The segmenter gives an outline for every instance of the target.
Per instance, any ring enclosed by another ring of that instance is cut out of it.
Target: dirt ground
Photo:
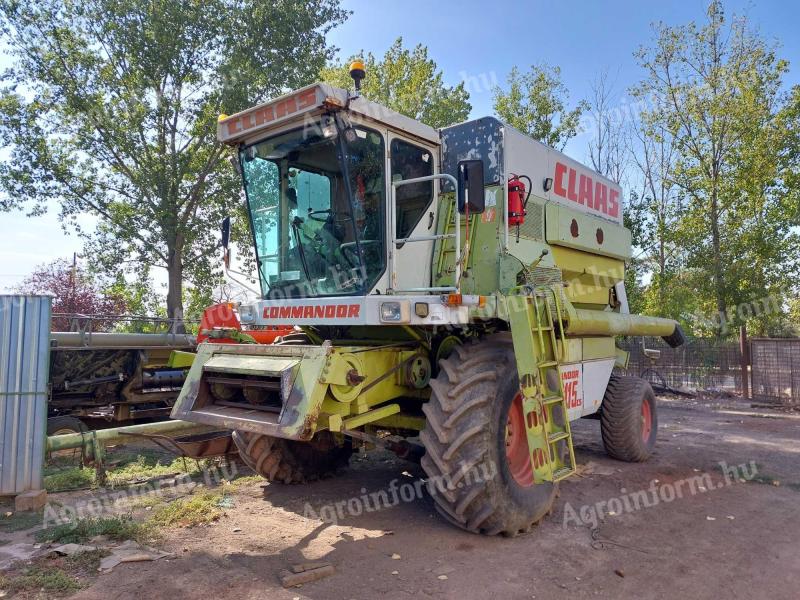
[[[726,598],[797,598],[800,575],[800,414],[750,408],[748,404],[730,402],[720,405],[662,397],[659,409],[660,429],[656,455],[646,464],[626,464],[608,458],[603,452],[598,421],[584,420],[575,423],[576,457],[586,472],[563,483],[552,515],[531,533],[513,539],[484,537],[462,532],[445,523],[436,513],[428,496],[359,515],[346,515],[337,523],[326,523],[310,514],[349,499],[410,482],[422,475],[419,468],[382,453],[355,458],[343,476],[299,487],[252,483],[237,490],[225,516],[213,525],[170,531],[163,546],[176,557],[155,562],[122,564],[73,597],[79,599],[195,598],[199,597],[300,599],[437,598]],[[292,564],[319,559],[332,562],[336,574],[292,590],[282,588],[277,575]],[[659,491],[659,502],[646,506],[609,500],[652,487]],[[720,462],[732,467],[746,465],[739,475],[724,477]],[[605,513],[597,528],[592,529],[593,514]],[[666,488],[682,492],[670,501]]]

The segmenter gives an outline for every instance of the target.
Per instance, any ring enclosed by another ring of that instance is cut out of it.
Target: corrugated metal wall
[[[0,299],[0,495],[9,495],[42,488],[42,466],[45,448],[47,411],[47,393],[49,362],[49,344],[51,301],[50,296],[36,296],[2,295]]]

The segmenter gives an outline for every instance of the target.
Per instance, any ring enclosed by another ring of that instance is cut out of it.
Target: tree
[[[286,1],[220,0],[176,2],[172,0],[41,0],[29,3],[16,0],[0,0],[0,18],[5,41],[16,62],[2,77],[7,86],[0,97],[0,139],[9,150],[0,168],[0,209],[26,208],[33,215],[56,203],[65,224],[87,239],[87,252],[103,270],[114,272],[129,264],[133,269],[163,267],[168,271],[167,311],[171,318],[181,317],[184,278],[196,287],[214,287],[220,276],[210,258],[216,250],[219,220],[240,206],[239,181],[224,162],[226,151],[215,139],[217,114],[232,113],[313,81],[333,51],[324,36],[347,16],[335,0]],[[85,212],[100,218],[96,231],[83,230],[80,219]]]
[[[652,105],[644,114],[649,140],[668,139],[674,146],[675,158],[664,181],[677,188],[685,199],[685,206],[680,207],[674,232],[684,251],[685,280],[703,311],[716,315],[718,336],[735,329],[736,323],[749,319],[733,308],[773,295],[788,282],[797,283],[798,236],[791,230],[790,216],[798,193],[785,186],[789,172],[796,171],[798,156],[786,152],[796,131],[786,131],[788,99],[781,91],[782,79],[788,65],[740,18],[726,21],[721,3],[715,0],[709,6],[707,24],[672,27],[657,25],[654,47],[641,49],[637,55],[647,77],[633,91]]]
[[[64,315],[109,316],[124,314],[127,310],[125,299],[121,294],[103,285],[90,273],[76,264],[60,259],[51,263],[37,267],[14,291],[23,294],[53,295],[52,314]],[[71,320],[65,316],[58,316],[53,319],[53,330],[69,330]],[[106,330],[113,326],[115,320],[100,320],[93,323],[93,330]]]
[[[520,73],[517,67],[513,67],[507,79],[508,91],[496,86],[494,90],[494,109],[500,119],[524,133],[558,150],[563,150],[567,142],[578,133],[581,116],[589,107],[585,101],[581,101],[571,110],[567,110],[569,95],[566,87],[561,80],[561,68],[544,65],[533,65],[528,73]]]
[[[609,79],[608,71],[604,69],[591,84],[592,99],[588,103],[587,115],[592,128],[589,144],[589,159],[594,170],[620,185],[624,177],[628,160],[628,148],[627,137],[629,126],[626,116],[623,111],[612,109],[614,85]]]
[[[419,43],[412,51],[403,47],[402,38],[398,37],[379,61],[372,53],[362,54],[367,74],[362,84],[362,93],[369,99],[407,116],[437,128],[448,126],[466,120],[471,110],[468,93],[463,82],[455,86],[446,86],[443,82],[443,76],[436,64],[428,55],[428,49]],[[321,73],[322,79],[336,86],[348,89],[353,86],[348,69],[350,62],[356,57],[352,57],[346,61],[334,63],[323,69]]]

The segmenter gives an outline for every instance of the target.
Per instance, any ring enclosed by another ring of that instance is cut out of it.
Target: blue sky
[[[476,0],[437,2],[410,0],[395,2],[375,0],[344,0],[344,6],[354,12],[347,23],[331,33],[330,41],[341,49],[340,56],[346,57],[363,49],[380,56],[397,36],[403,35],[405,46],[424,44],[443,72],[447,83],[455,84],[467,77],[470,84],[473,118],[492,113],[491,91],[486,84],[503,83],[508,72],[514,64],[524,68],[534,63],[543,62],[561,67],[563,80],[574,102],[589,95],[591,82],[601,70],[607,69],[616,83],[615,102],[622,105],[628,100],[626,89],[642,76],[632,53],[640,46],[651,41],[651,23],[660,20],[672,25],[703,19],[707,0],[661,1],[609,0],[605,2],[533,0],[518,2],[499,0],[489,3]],[[0,239],[0,290],[17,283],[38,264],[61,257],[66,258],[83,246],[76,237],[64,235],[53,213],[32,219],[13,213],[0,215],[3,235]],[[800,18],[800,3],[771,0],[725,1],[727,14],[745,14],[765,38],[780,45],[779,55],[789,60],[792,68],[786,80],[787,85],[800,84],[800,35],[796,32]],[[573,139],[566,151],[577,159],[584,160],[588,140],[586,135]]]

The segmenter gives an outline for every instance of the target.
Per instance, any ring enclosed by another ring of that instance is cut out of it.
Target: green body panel
[[[631,256],[631,233],[626,228],[608,221],[570,208],[556,203],[546,203],[546,238],[549,243],[627,261]]]
[[[178,349],[171,351],[167,366],[171,368],[187,368],[191,367],[196,355],[194,352],[179,351]]]

